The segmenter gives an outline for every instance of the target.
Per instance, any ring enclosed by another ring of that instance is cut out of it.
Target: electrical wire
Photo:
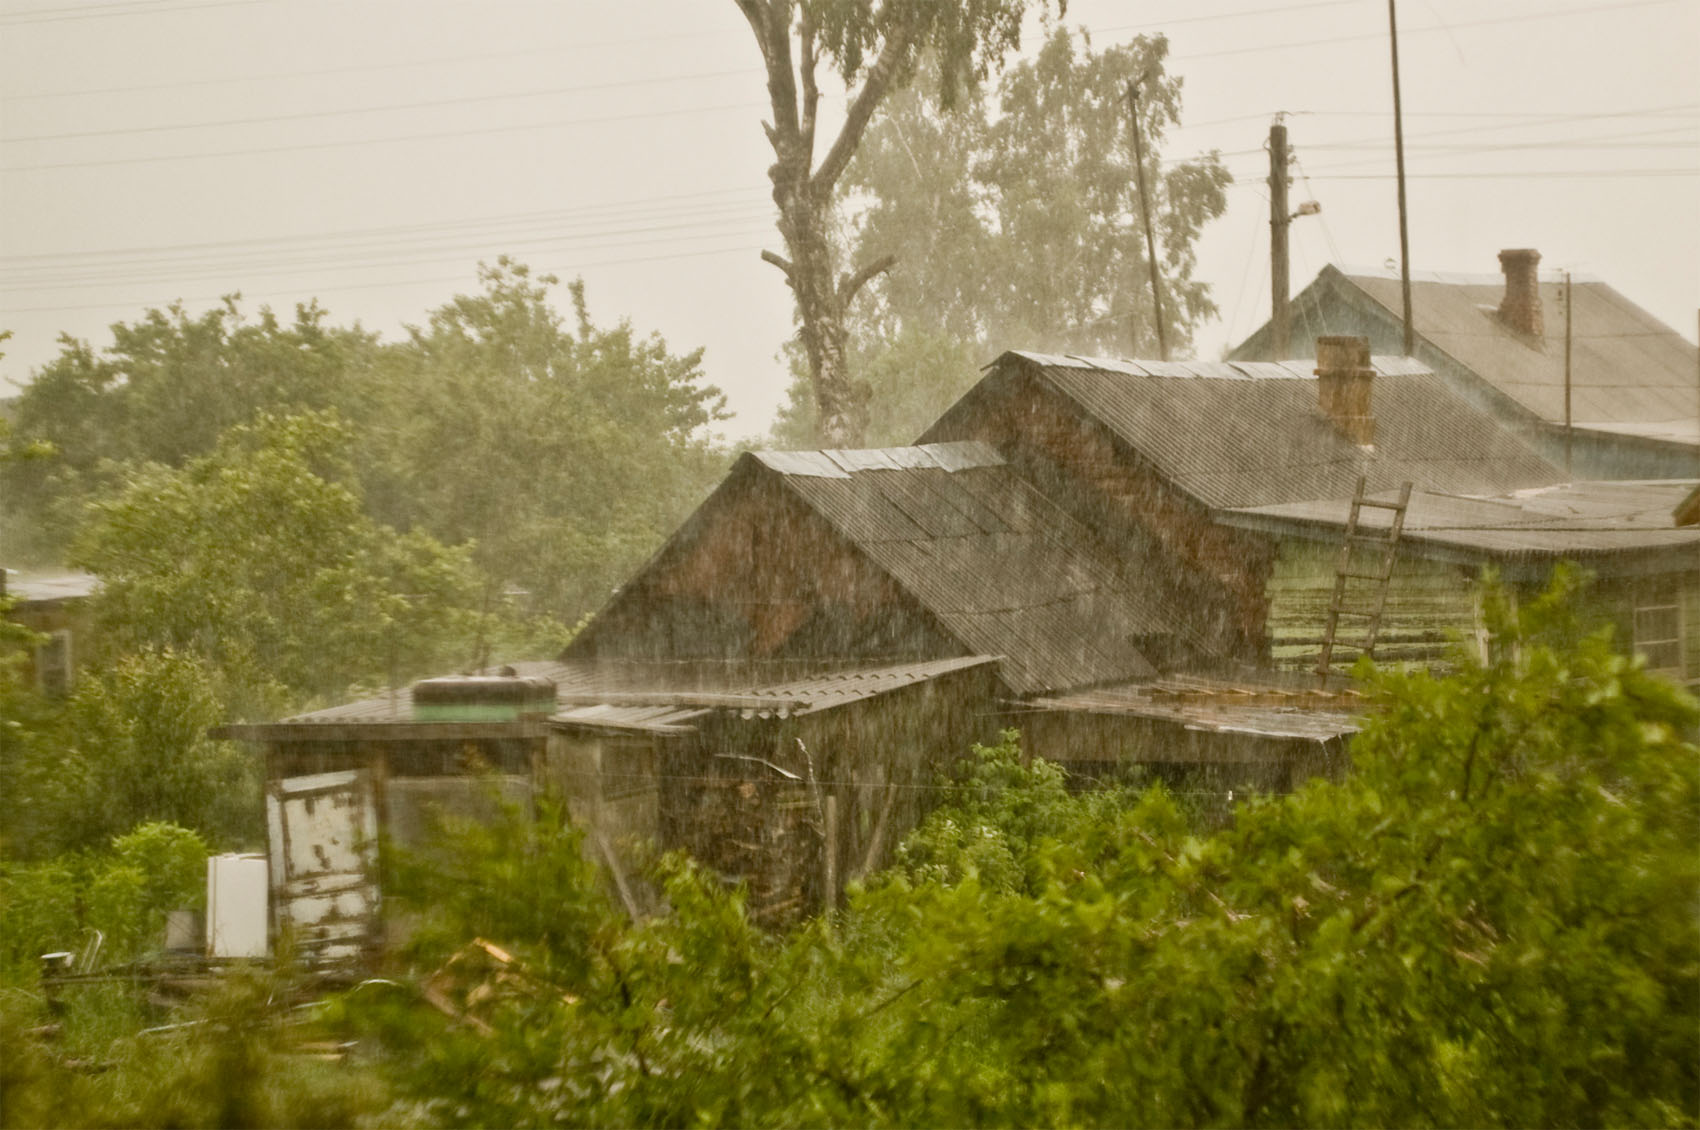
[[[529,223],[561,217],[622,215],[666,210],[687,202],[729,196],[751,196],[753,190],[743,187],[730,187],[612,201],[600,201],[568,208],[465,218],[455,221],[348,229],[239,240],[150,245],[96,252],[59,252],[7,256],[15,262],[35,259],[60,259],[119,254],[153,254],[163,252],[234,247],[261,248],[274,245],[293,246],[304,240],[370,236],[377,234],[405,235],[464,225],[495,223]]]
[[[151,270],[139,274],[106,276],[62,277],[56,280],[0,284],[0,292],[29,290],[84,289],[92,285],[111,285],[132,282],[152,282],[204,278],[215,272],[238,270],[245,277],[289,276],[327,269],[350,267],[359,269],[436,262],[460,258],[464,253],[488,248],[487,242],[444,247],[433,252],[409,253],[401,250],[389,255],[366,255],[359,262],[321,257],[258,267],[225,266],[208,269],[197,266],[175,272]],[[771,231],[771,221],[765,218],[760,222],[729,226],[721,225],[698,234],[674,232],[665,227],[631,230],[669,233],[636,239],[627,234],[615,233],[587,240],[579,237],[524,238],[522,245],[529,255],[541,248],[566,248],[580,253],[628,247],[683,243],[734,236],[754,238]]]
[[[1571,8],[1488,18],[1461,22],[1451,25],[1427,25],[1398,29],[1401,37],[1433,32],[1450,32],[1454,29],[1521,23],[1608,11],[1615,13],[1630,9],[1669,5],[1683,0],[1614,0],[1610,2]],[[1198,61],[1274,51],[1386,39],[1386,31],[1373,32],[1273,43],[1170,56],[1173,61]]]
[[[743,102],[705,106],[692,106],[610,115],[448,130],[438,130],[345,140],[300,143],[195,153],[173,154],[0,166],[0,173],[33,172],[76,168],[105,167],[185,160],[198,160],[346,148],[367,148],[373,145],[412,141],[436,141],[453,137],[470,137],[588,125],[609,124],[670,117],[736,111],[766,110],[766,103]]]
[[[7,143],[38,143],[50,141],[134,135],[191,129],[222,128],[291,121],[317,120],[351,115],[434,108],[456,107],[499,101],[544,97],[681,82],[752,76],[747,68],[671,76],[655,76],[598,83],[541,88],[530,90],[394,103],[193,122],[29,135],[16,135],[4,138]]]
[[[629,265],[653,262],[662,262],[732,253],[755,253],[761,249],[761,243],[756,243],[667,254],[599,260],[546,268],[552,272],[570,274],[596,267]],[[373,280],[357,284],[334,286],[313,286],[313,295],[370,289],[466,282],[467,274],[463,272],[452,275],[429,277],[410,276],[388,280]],[[130,308],[150,305],[151,299],[132,299],[127,301],[28,307],[6,307],[3,312],[8,314],[45,313],[101,309]],[[231,292],[222,294],[175,298],[176,302],[188,303],[220,302]],[[255,294],[299,294],[304,288],[280,288]]]

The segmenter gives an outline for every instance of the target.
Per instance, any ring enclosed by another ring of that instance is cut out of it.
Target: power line
[[[1548,170],[1516,172],[1455,172],[1407,173],[1408,179],[1603,179],[1687,177],[1700,176],[1700,167],[1674,168],[1659,168],[1610,170],[1594,169]],[[1330,173],[1318,168],[1314,175],[1319,179],[1349,180],[1356,179],[1387,179],[1395,175],[1391,173],[1371,174],[1354,174]]]
[[[662,262],[732,253],[754,253],[762,249],[759,243],[668,254],[599,260],[548,269],[552,272],[578,272],[595,267],[628,265],[651,262]],[[422,278],[417,276],[336,286],[312,287],[314,296],[318,294],[466,281],[467,274]],[[131,308],[150,305],[148,298],[116,302],[30,307],[0,307],[0,311],[9,314],[58,312],[100,309]],[[171,301],[187,303],[215,302],[222,301],[225,294],[187,298],[179,296]],[[256,292],[260,294],[300,293],[304,288],[279,288],[271,291]]]
[[[1482,19],[1446,25],[1437,24],[1411,28],[1401,28],[1401,34],[1407,35],[1475,27],[1528,22],[1608,11],[1619,12],[1627,9],[1657,6],[1675,3],[1679,0],[1615,0],[1611,2],[1572,8]],[[1379,41],[1386,37],[1383,31],[1372,32],[1217,50],[1172,56],[1173,61],[1191,61],[1352,42]]]
[[[385,252],[365,252],[358,263],[349,263],[346,254],[334,257],[315,254],[253,268],[241,267],[238,263],[182,264],[173,269],[151,268],[141,274],[103,273],[58,276],[21,283],[0,283],[0,291],[72,289],[134,281],[205,278],[211,273],[237,269],[247,276],[299,275],[308,271],[347,266],[360,268],[434,262],[457,257],[463,253],[489,247],[488,240],[412,251],[404,244]],[[715,224],[711,229],[693,233],[685,229],[701,226],[700,222],[629,229],[586,236],[558,236],[514,240],[527,248],[566,246],[584,251],[723,238],[729,235],[755,236],[772,229],[765,216],[761,223]]]
[[[384,63],[373,63],[285,72],[123,85],[94,88],[9,95],[7,99],[13,103],[34,100],[92,96],[255,82],[285,81],[301,78],[319,78],[342,74],[359,74],[476,62],[483,62],[676,40],[726,37],[737,33],[737,29],[653,34],[648,36],[577,42],[541,47],[477,53]]]
[[[198,0],[188,3],[151,3],[143,1],[130,3],[101,3],[84,5],[72,8],[38,8],[0,14],[0,26],[15,26],[105,18],[158,14],[218,7],[245,7],[272,2],[272,0]]]
[[[18,135],[4,138],[8,143],[36,142],[116,136],[330,118],[349,115],[469,105],[499,101],[544,97],[688,81],[751,76],[748,69],[737,69],[683,75],[659,76],[580,85],[542,88],[532,90],[395,103],[205,121],[31,135]]]
[[[199,153],[157,155],[123,158],[0,166],[0,172],[7,173],[154,163],[183,160],[197,160],[341,148],[363,148],[378,144],[412,141],[433,141],[453,137],[479,136],[586,125],[604,124],[687,115],[766,109],[765,103],[747,102],[707,106],[680,107],[664,110],[497,126],[485,126],[454,130],[438,130],[349,140],[301,143]]]
[[[569,208],[464,218],[450,221],[339,230],[240,240],[151,245],[87,252],[56,252],[8,256],[11,260],[60,259],[116,254],[136,255],[185,250],[214,249],[228,247],[261,247],[274,244],[294,246],[305,240],[427,232],[449,227],[490,223],[525,222],[575,216],[602,216],[665,211],[687,202],[734,195],[752,195],[751,190],[743,188],[722,188],[613,201],[602,201]]]

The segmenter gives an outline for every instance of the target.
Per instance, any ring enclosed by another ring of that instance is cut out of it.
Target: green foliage
[[[725,467],[725,455],[705,438],[704,429],[725,418],[723,395],[702,379],[700,351],[673,355],[658,336],[639,337],[628,323],[599,328],[590,317],[582,281],[569,284],[575,322],[566,325],[548,302],[555,280],[504,258],[481,269],[482,293],[451,300],[384,355],[377,426],[361,435],[362,474],[374,516],[401,529],[428,529],[449,545],[467,545],[498,593],[507,585],[524,590],[524,608],[568,625],[595,609],[701,499]]]
[[[400,1082],[432,1116],[451,1123],[989,1125],[1692,1125],[1700,1096],[1700,766],[1694,702],[1575,621],[1575,580],[1563,575],[1547,595],[1520,604],[1488,598],[1489,658],[1460,655],[1455,675],[1375,675],[1376,710],[1358,741],[1352,775],[1243,805],[1232,827],[1208,835],[1193,827],[1161,787],[1125,797],[1070,793],[1056,768],[1022,760],[1012,735],[969,758],[954,798],[903,845],[896,869],[852,894],[845,910],[783,939],[763,936],[744,915],[741,898],[680,863],[667,872],[668,916],[587,931],[586,963],[560,967],[559,993],[532,993],[497,1020],[492,1037],[452,1033],[396,1055],[421,1067]],[[571,868],[554,869],[568,892],[589,881]]]
[[[108,647],[120,653],[152,648],[176,649],[206,659],[237,688],[273,688],[257,702],[234,704],[240,709],[261,711],[294,697],[343,695],[353,682],[382,679],[388,672],[438,669],[465,664],[475,625],[476,581],[464,552],[446,548],[423,532],[400,534],[366,516],[357,489],[344,481],[352,435],[335,417],[317,414],[283,418],[265,416],[229,431],[211,455],[194,458],[179,470],[155,464],[133,471],[121,493],[95,503],[73,560],[102,578],[94,608]]]
[[[917,58],[926,52],[937,62],[930,91],[945,105],[953,104],[964,86],[984,79],[1009,51],[1019,47],[1023,16],[1032,8],[1048,14],[1049,4],[1035,5],[1009,0],[973,0],[949,5],[920,0],[900,0],[875,4],[865,0],[807,0],[798,7],[816,30],[820,47],[848,83],[864,72],[878,52],[895,42],[906,48],[900,57],[904,69],[914,68]],[[1057,4],[1058,15],[1066,12],[1066,0]]]
[[[122,658],[105,670],[87,673],[68,701],[54,704],[36,697],[34,713],[0,742],[0,782],[11,805],[1,846],[5,858],[25,859],[96,847],[144,822],[169,821],[197,831],[214,842],[233,847],[251,841],[259,826],[259,788],[254,759],[230,743],[211,740],[206,731],[224,720],[227,709],[221,683],[203,659],[170,650],[150,650]]]
[[[6,495],[5,530],[12,553],[51,563],[65,551],[81,519],[81,506],[121,480],[125,467],[150,462],[177,468],[192,457],[208,453],[227,428],[249,420],[262,410],[284,415],[353,405],[354,376],[367,364],[375,342],[366,332],[325,326],[325,312],[313,303],[297,307],[292,323],[280,321],[269,308],[262,308],[257,322],[248,322],[233,296],[221,305],[194,318],[180,304],[148,311],[138,322],[113,324],[114,345],[99,352],[85,342],[62,338],[60,355],[34,375],[19,397],[8,453],[35,452],[35,458],[0,460],[0,494]]]
[[[114,343],[104,350],[70,339],[20,394],[13,434],[0,437],[0,518],[12,557],[58,563],[85,524],[114,521],[110,507],[90,516],[89,503],[175,483],[207,488],[207,462],[228,462],[232,443],[263,451],[284,419],[303,418],[287,441],[331,487],[353,492],[353,503],[299,486],[295,501],[326,518],[360,511],[372,521],[463,550],[482,571],[473,606],[489,614],[508,613],[507,590],[522,589],[521,620],[469,634],[469,644],[517,641],[546,654],[695,506],[724,469],[727,458],[706,430],[725,417],[722,394],[702,378],[700,351],[675,355],[659,337],[591,321],[582,283],[571,283],[572,317],[565,322],[549,302],[554,280],[504,258],[480,271],[480,291],[450,299],[399,342],[384,345],[363,330],[332,327],[316,304],[299,308],[291,324],[262,309],[257,323],[245,320],[234,299],[197,318],[174,306],[113,327]],[[432,556],[423,540],[399,547],[401,558]]]
[[[497,817],[490,820],[446,820],[426,843],[413,850],[394,849],[389,853],[387,893],[421,917],[409,945],[414,955],[426,961],[441,961],[456,947],[475,937],[496,939],[541,963],[553,974],[577,981],[586,975],[594,932],[611,917],[611,908],[600,885],[598,868],[585,856],[582,832],[569,823],[563,809],[544,801],[533,818],[512,804],[499,804]]]
[[[858,378],[865,390],[864,442],[871,446],[895,446],[913,443],[923,431],[979,379],[983,348],[975,339],[906,326],[888,340],[858,351]],[[771,432],[771,444],[782,449],[810,448],[817,444],[815,399],[807,377],[800,364],[793,364],[793,380]]]
[[[1113,825],[1131,800],[1121,789],[1109,788],[1081,794],[1070,793],[1062,769],[1038,757],[1023,762],[1017,731],[1007,730],[995,747],[975,745],[959,769],[951,802],[933,812],[899,847],[895,868],[908,882],[955,886],[971,878],[986,890],[1035,896],[1043,891],[1052,844],[1093,842],[1104,825]]]
[[[348,1127],[371,1124],[388,1107],[389,1097],[378,1074],[349,1063],[326,1063],[302,1051],[302,1042],[327,1033],[300,1025],[303,1014],[289,1011],[300,990],[283,977],[250,971],[230,974],[208,994],[171,1015],[171,1023],[142,1031],[134,995],[111,999],[111,987],[67,988],[68,1009],[57,1026],[41,1027],[46,1012],[9,997],[0,1012],[0,1126],[163,1127],[251,1128],[268,1127]],[[90,1005],[101,1006],[109,1019],[129,1018],[128,1029],[116,1034],[79,1016]]]
[[[0,955],[0,980],[7,984],[33,983],[40,954],[58,950],[81,951],[94,931],[100,934],[99,965],[119,965],[159,950],[168,910],[203,908],[208,845],[195,832],[166,822],[145,823],[112,840],[107,850],[61,855],[42,863],[0,867],[0,900],[6,923]]]
[[[1229,175],[1215,154],[1167,165],[1160,159],[1165,133],[1181,120],[1181,84],[1163,68],[1169,47],[1164,37],[1144,37],[1096,51],[1087,35],[1055,27],[1035,57],[1011,67],[1000,78],[995,104],[976,86],[946,109],[915,87],[894,93],[866,134],[840,187],[851,221],[840,257],[851,263],[897,255],[897,266],[873,282],[850,316],[850,344],[867,402],[869,443],[910,442],[979,377],[979,365],[1008,348],[1123,356],[1156,356],[1158,342],[1127,118],[1126,83],[1143,75],[1140,109],[1153,223],[1158,232],[1165,335],[1174,355],[1185,355],[1194,325],[1215,313],[1208,285],[1194,278],[1195,243],[1204,225],[1224,212]],[[812,391],[799,362],[774,439],[790,446],[812,446]]]

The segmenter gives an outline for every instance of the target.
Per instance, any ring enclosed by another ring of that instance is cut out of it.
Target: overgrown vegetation
[[[196,1101],[170,1108],[129,1090],[76,1112],[88,1123],[233,1124],[227,1089],[237,1089],[245,1118],[423,1125],[1694,1125],[1700,1102],[1700,760],[1697,704],[1575,621],[1569,576],[1536,600],[1488,599],[1489,657],[1459,653],[1456,674],[1374,673],[1375,712],[1355,744],[1350,774],[1242,804],[1229,828],[1201,830],[1159,784],[1138,792],[1070,792],[1056,767],[1022,755],[1016,735],[972,752],[944,803],[903,844],[893,867],[853,890],[842,910],[777,937],[752,925],[737,892],[679,858],[660,867],[669,912],[635,923],[616,912],[576,833],[555,812],[469,829],[413,868],[406,888],[421,919],[415,977],[476,936],[498,944],[512,960],[471,973],[477,1022],[452,1020],[404,990],[363,988],[336,1002],[322,1023],[362,1052],[318,1080],[314,1106],[266,1105],[302,1066],[279,1045],[262,1046],[242,1077],[201,1092],[214,1042],[181,1036],[167,1076]],[[17,1125],[70,1070],[13,1029],[7,1119]],[[263,1045],[270,1029],[250,1020],[241,1039]]]

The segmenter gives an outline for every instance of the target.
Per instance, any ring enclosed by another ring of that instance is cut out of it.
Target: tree
[[[349,461],[352,431],[332,415],[322,413],[280,418],[268,416],[230,430],[213,451],[176,469],[152,463],[131,471],[121,491],[95,502],[71,560],[102,578],[94,607],[107,647],[116,654],[166,648],[204,658],[242,698],[232,708],[241,715],[311,698],[343,695],[353,684],[381,682],[409,672],[462,666],[474,659],[477,579],[464,550],[450,550],[423,532],[398,533],[365,515]]]
[[[86,501],[122,480],[128,466],[148,461],[175,467],[210,451],[224,431],[264,410],[283,415],[335,407],[357,415],[362,403],[358,376],[369,362],[376,339],[363,331],[326,326],[324,311],[313,303],[297,306],[293,321],[285,322],[263,306],[257,321],[246,320],[235,295],[216,308],[191,318],[181,304],[150,310],[137,322],[113,324],[113,345],[99,352],[86,342],[62,337],[60,355],[43,367],[20,394],[8,452],[36,457],[0,460],[0,492],[5,495],[4,532],[15,553],[44,561],[58,561],[74,535]]]
[[[1133,798],[1070,792],[1055,767],[1025,762],[1013,738],[975,752],[946,802],[902,848],[894,870],[851,893],[845,910],[784,937],[765,936],[745,915],[740,895],[681,861],[666,868],[668,915],[621,924],[587,890],[579,840],[544,826],[522,842],[551,858],[497,863],[487,909],[464,898],[480,881],[459,869],[445,875],[451,919],[511,941],[533,989],[491,1000],[488,1036],[439,1028],[392,1058],[429,1113],[464,1124],[1107,1125],[1691,1125],[1700,1103],[1700,753],[1691,740],[1700,717],[1695,701],[1575,619],[1576,577],[1562,574],[1548,593],[1518,603],[1493,590],[1483,604],[1491,642],[1486,657],[1460,652],[1454,675],[1379,673],[1351,775],[1243,805],[1230,828],[1201,832],[1159,785]]]
[[[582,282],[569,284],[573,321],[566,325],[548,300],[556,280],[505,258],[481,269],[482,293],[453,298],[384,355],[374,394],[377,403],[360,448],[361,475],[373,515],[402,529],[425,529],[451,545],[467,545],[495,590],[523,589],[529,610],[570,623],[599,606],[611,591],[703,497],[724,466],[725,456],[705,430],[725,417],[723,394],[703,380],[700,351],[675,355],[658,336],[640,337],[627,322],[604,328],[592,322]]]
[[[851,265],[842,261],[831,237],[837,187],[882,102],[909,83],[923,54],[931,52],[937,61],[936,98],[950,105],[965,80],[984,77],[1018,42],[1026,0],[967,0],[956,5],[914,0],[734,0],[751,27],[766,68],[772,119],[763,125],[776,159],[768,171],[786,255],[762,252],[785,276],[795,298],[798,325],[819,416],[820,443],[833,447],[856,446],[861,438],[859,395],[850,372],[847,351],[847,312],[858,291],[895,261],[889,255]],[[852,88],[844,123],[817,164],[816,135],[820,94],[817,71],[824,56]]]
[[[1193,278],[1194,244],[1204,224],[1223,213],[1228,173],[1214,154],[1165,164],[1160,157],[1166,129],[1181,119],[1181,80],[1166,73],[1167,39],[1144,36],[1097,52],[1086,34],[1055,28],[1034,58],[1009,67],[1000,80],[994,103],[975,88],[947,109],[913,89],[896,92],[867,134],[841,183],[841,199],[853,218],[843,229],[845,259],[862,262],[896,254],[902,261],[871,283],[849,324],[849,353],[870,387],[870,434],[875,442],[910,442],[979,377],[979,365],[1007,348],[1156,357],[1158,340],[1127,117],[1126,84],[1142,79],[1139,103],[1153,216],[1161,238],[1159,271],[1166,339],[1184,353],[1194,325],[1214,312],[1208,285]],[[775,437],[796,446],[816,416],[808,383],[799,371]]]

